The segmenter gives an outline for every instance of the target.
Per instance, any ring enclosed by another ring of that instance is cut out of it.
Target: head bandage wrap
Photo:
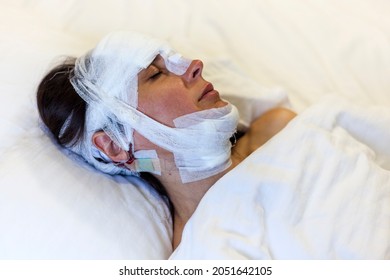
[[[112,174],[131,174],[136,175],[143,171],[156,173],[160,172],[159,162],[155,151],[133,151],[133,130],[137,131],[153,143],[173,153],[183,183],[195,181],[212,176],[228,168],[231,163],[230,156],[231,145],[229,139],[235,131],[238,120],[237,109],[230,104],[221,108],[216,108],[197,112],[182,116],[174,120],[175,127],[168,127],[156,121],[137,110],[138,100],[138,73],[149,66],[158,54],[164,58],[167,69],[177,75],[183,75],[186,71],[191,62],[173,51],[168,45],[157,40],[139,34],[124,32],[116,32],[107,36],[92,50],[85,55],[77,59],[71,82],[75,90],[87,104],[85,136],[83,140],[69,148],[87,161],[101,171]],[[112,162],[92,144],[92,137],[95,132],[103,129],[117,145],[134,156],[135,160],[131,164],[119,165]],[[68,126],[66,121],[63,130]]]

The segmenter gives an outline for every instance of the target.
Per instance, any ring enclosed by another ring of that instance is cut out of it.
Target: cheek
[[[180,103],[176,100],[165,95],[160,92],[158,96],[156,95],[152,97],[147,98],[143,97],[139,97],[138,102],[138,107],[137,109],[146,115],[162,124],[173,127],[173,121],[178,115],[177,108],[181,107],[179,105]]]
[[[174,126],[173,121],[176,118],[182,116],[186,114],[192,113],[198,110],[189,97],[185,92],[180,91],[172,89],[168,91],[161,91],[157,94],[145,96],[139,96],[138,105],[138,109],[145,114],[157,121],[165,125],[172,127]]]
[[[161,116],[161,120],[166,122],[164,123],[173,127],[174,125],[173,120],[184,115],[186,115],[200,110],[196,107],[190,98],[185,98],[185,96],[182,92],[181,95],[176,95],[176,98],[169,98],[162,100],[161,101],[161,111],[160,111],[163,116]]]

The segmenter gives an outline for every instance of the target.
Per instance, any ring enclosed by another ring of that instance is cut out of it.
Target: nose
[[[198,77],[201,77],[203,68],[203,62],[200,60],[193,60],[187,69],[183,76],[188,83],[190,83],[195,80],[197,80]]]

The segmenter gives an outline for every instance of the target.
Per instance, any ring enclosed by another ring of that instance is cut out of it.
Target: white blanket
[[[312,106],[296,118],[282,131],[214,185],[204,197],[195,213],[185,227],[181,244],[170,259],[386,259],[390,257],[390,108],[353,106],[341,99],[327,98],[324,101]]]

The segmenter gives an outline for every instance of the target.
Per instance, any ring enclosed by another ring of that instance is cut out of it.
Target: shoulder
[[[296,116],[296,113],[288,109],[284,108],[275,108],[266,112],[252,122],[249,128],[249,130],[253,130],[255,129],[262,128],[263,130],[263,126],[266,125],[268,129],[275,130],[279,130],[282,128]]]
[[[248,130],[243,137],[238,140],[236,146],[232,150],[232,157],[236,158],[236,162],[242,160],[248,156],[254,151],[264,144],[284,128],[297,114],[292,111],[285,108],[275,108],[266,112],[259,117],[253,120]]]

